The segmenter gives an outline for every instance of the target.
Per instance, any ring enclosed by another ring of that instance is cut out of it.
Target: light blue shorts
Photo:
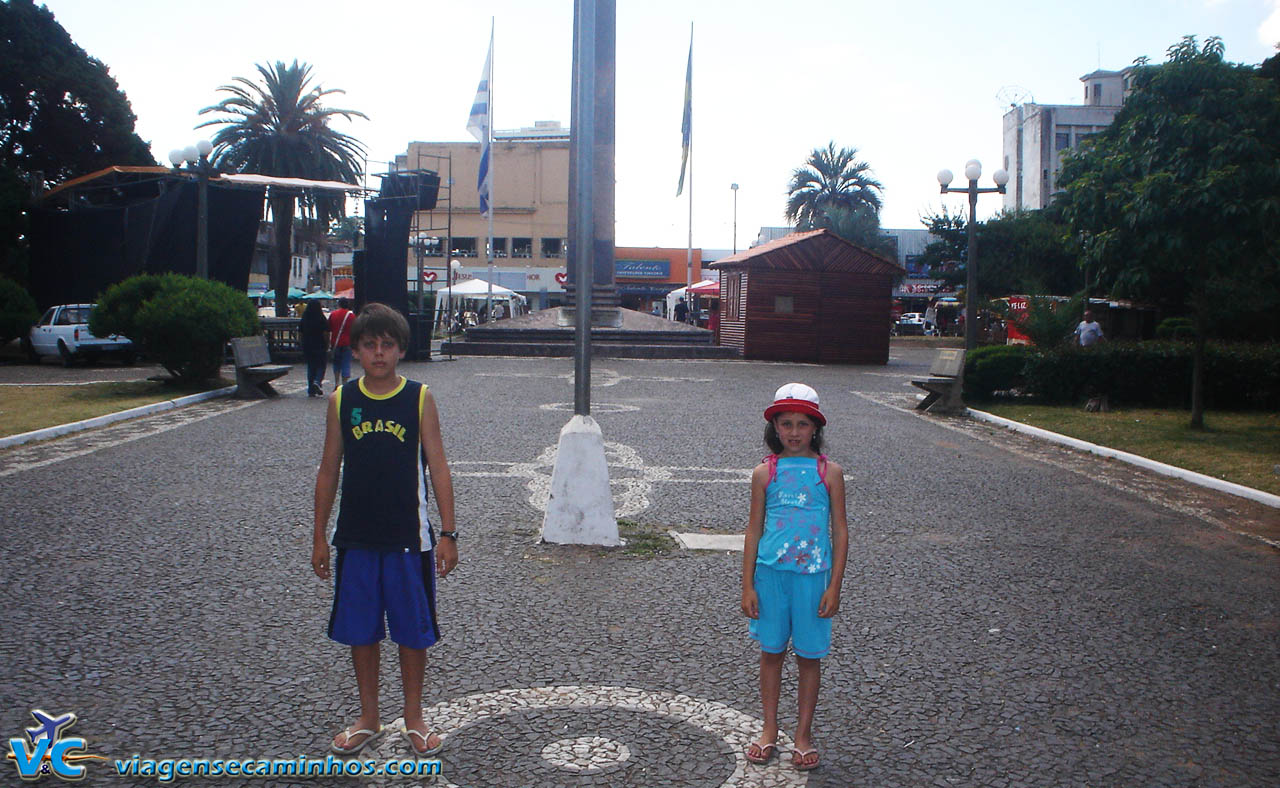
[[[759,602],[759,618],[749,620],[749,635],[759,642],[762,651],[777,654],[785,652],[789,640],[797,656],[810,659],[820,659],[829,653],[831,641],[832,619],[818,617],[819,603],[830,582],[830,571],[810,574],[774,569],[757,563],[755,568],[754,586]]]

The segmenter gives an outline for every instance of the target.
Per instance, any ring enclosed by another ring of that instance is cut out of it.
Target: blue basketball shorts
[[[789,641],[797,656],[810,659],[820,659],[829,653],[831,642],[832,619],[818,617],[819,603],[830,582],[830,571],[808,574],[775,569],[758,563],[755,568],[754,586],[759,602],[759,618],[749,620],[749,635],[760,644],[761,651],[776,654],[785,652]]]
[[[329,638],[352,647],[382,642],[389,628],[392,641],[407,648],[422,649],[434,645],[439,638],[435,606],[434,552],[383,551],[349,548],[337,548],[335,564],[335,594],[328,627]]]

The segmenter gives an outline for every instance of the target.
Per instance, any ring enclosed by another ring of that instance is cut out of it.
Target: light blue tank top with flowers
[[[830,535],[830,500],[827,488],[819,474],[817,458],[801,457],[778,457],[775,477],[766,489],[766,503],[763,533],[757,551],[757,564],[781,570],[813,574],[830,569],[831,542]]]

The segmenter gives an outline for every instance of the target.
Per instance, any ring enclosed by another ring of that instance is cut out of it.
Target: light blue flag
[[[490,165],[491,124],[490,83],[492,77],[493,37],[491,32],[491,40],[482,74],[467,124],[467,129],[481,144],[481,154],[477,180],[477,185],[481,217],[488,218],[491,209],[490,202],[492,186],[492,173]]]
[[[692,83],[692,24],[691,27],[690,45],[687,65],[682,124],[682,161],[677,196],[681,194],[684,187],[686,171],[691,146],[692,126],[692,110],[691,105]]]

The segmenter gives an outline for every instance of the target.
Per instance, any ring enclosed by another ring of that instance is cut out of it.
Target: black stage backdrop
[[[78,207],[71,211],[35,207],[31,214],[31,292],[41,309],[62,303],[93,303],[105,288],[137,273],[195,273],[197,183],[185,182],[171,185],[161,193],[114,205]],[[209,278],[223,282],[241,292],[246,292],[258,227],[263,214],[264,189],[209,185]]]
[[[407,264],[408,235],[415,204],[412,200],[388,199],[367,199],[365,203],[365,252],[355,260],[354,270],[357,302],[361,306],[370,302],[380,302],[408,315]]]

